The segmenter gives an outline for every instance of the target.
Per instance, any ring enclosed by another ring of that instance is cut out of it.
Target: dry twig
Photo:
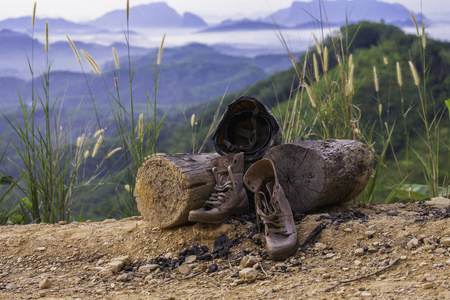
[[[369,274],[358,277],[352,279],[344,280],[338,282],[334,285],[324,290],[327,292],[333,289],[341,284],[346,283],[352,282],[356,281],[376,275],[387,269],[391,267],[399,261],[399,258],[397,258],[390,262],[390,264],[376,271]]]

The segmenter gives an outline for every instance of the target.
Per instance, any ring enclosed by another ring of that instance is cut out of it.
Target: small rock
[[[443,238],[440,240],[440,244],[443,246],[450,247],[450,238],[446,237],[448,238]]]
[[[120,261],[124,263],[126,265],[130,265],[132,262],[132,257],[131,259],[130,255],[123,255],[125,256],[121,256],[113,259],[110,261]]]
[[[65,225],[68,223],[65,221],[60,221],[59,220],[58,225]]]
[[[368,248],[368,252],[373,253],[377,252],[379,250],[375,247],[371,247],[373,246],[369,247]]]
[[[433,286],[433,283],[429,282],[425,283],[422,285],[423,290],[424,289],[429,289],[433,288],[434,284]]]
[[[333,253],[328,253],[325,255],[325,259],[330,259],[334,257],[336,255]]]
[[[355,250],[354,253],[355,256],[362,256],[364,254],[364,250],[363,248],[359,248]]]
[[[215,263],[214,263],[210,265],[208,269],[208,273],[212,273],[217,271],[218,269],[218,265]]]
[[[315,242],[314,248],[320,251],[322,251],[326,249],[327,247],[327,245],[323,243],[317,242],[316,244]]]
[[[371,297],[372,295],[372,294],[366,291],[362,291],[360,295],[362,297]]]
[[[258,274],[258,271],[252,268],[245,268],[240,271],[239,272],[239,278],[241,278],[247,280],[255,280]]]
[[[253,267],[258,262],[256,257],[251,255],[247,255],[246,257],[245,255],[241,261],[240,266],[243,268]]]
[[[106,219],[102,222],[105,223],[113,223],[117,221],[117,220],[112,218],[110,219]]]
[[[275,266],[275,268],[285,268],[288,266],[284,263],[276,263]]]
[[[435,249],[435,246],[433,245],[427,244],[429,245],[425,245],[421,248],[426,251],[433,250]]]
[[[46,250],[46,247],[37,247],[36,249],[37,251],[41,251],[41,252]]]
[[[113,272],[111,269],[107,268],[105,268],[101,267],[100,269],[99,267],[99,270],[97,274],[100,277],[105,278],[112,277],[114,273]]]
[[[197,260],[197,256],[195,255],[190,255],[185,258],[185,262],[189,264],[192,263],[196,262]]]
[[[391,210],[387,212],[388,215],[393,216],[397,216],[398,215],[397,211]]]
[[[440,209],[448,207],[450,207],[450,199],[449,199],[442,197],[435,197],[428,201],[426,201],[422,202],[426,205],[428,205],[434,208]]]
[[[116,273],[120,272],[122,268],[125,264],[123,261],[115,260],[107,264],[106,268],[110,270],[114,273]]]
[[[41,297],[42,298],[47,296],[47,292],[45,291],[39,291],[38,293],[39,297]]]
[[[344,232],[352,232],[352,229],[347,227],[348,228],[344,228]]]
[[[150,273],[150,272],[155,270],[160,267],[158,266],[160,265],[154,264],[146,264],[148,265],[144,265],[139,267],[139,271],[143,273]]]
[[[325,279],[330,279],[331,278],[331,274],[327,273],[323,274],[322,278]]]
[[[179,269],[177,269],[179,273],[183,275],[187,275],[191,273],[192,272],[192,268],[186,263],[183,263],[182,265],[177,268]]]
[[[118,281],[125,282],[130,281],[132,277],[132,275],[130,274],[122,274],[118,276],[117,276],[116,280]]]
[[[444,248],[437,248],[434,252],[438,254],[444,254],[448,251]]]
[[[360,260],[356,260],[355,259],[354,264],[358,266],[361,265],[362,262]]]
[[[41,289],[47,289],[51,287],[52,283],[49,279],[50,278],[46,277],[40,282],[39,287]]]
[[[366,230],[365,235],[369,237],[373,237],[376,232],[374,231],[367,231]]]
[[[406,246],[408,250],[409,249],[410,250],[416,247],[417,247],[419,242],[417,238],[414,238],[412,239],[408,242]]]

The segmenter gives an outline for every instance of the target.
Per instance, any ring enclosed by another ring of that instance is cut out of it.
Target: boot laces
[[[227,174],[219,174],[218,170],[215,166],[212,170],[215,176],[216,180],[216,185],[214,186],[215,192],[212,193],[209,199],[204,202],[211,208],[218,207],[218,209],[221,205],[228,200],[230,196],[229,194],[236,186],[235,180],[230,166],[228,166],[228,170]]]
[[[255,198],[255,205],[257,212],[257,219],[258,229],[260,232],[260,219],[262,219],[265,225],[266,235],[270,233],[277,234],[287,234],[287,230],[285,226],[284,215],[281,210],[278,201],[272,201],[275,199],[267,199],[266,193],[259,191]]]

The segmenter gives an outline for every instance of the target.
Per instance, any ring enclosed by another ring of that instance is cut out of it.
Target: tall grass
[[[130,53],[129,2],[127,2],[127,27],[124,33],[128,46],[129,96],[124,98],[120,93],[117,71],[120,67],[119,58],[113,47],[112,51],[115,67],[112,71],[114,75],[115,90],[109,89],[101,68],[90,54],[82,50],[78,51],[71,39],[67,36],[70,45],[81,68],[94,112],[95,128],[88,124],[85,130],[76,135],[71,131],[80,105],[64,123],[63,114],[64,99],[59,97],[51,98],[50,91],[56,88],[51,85],[51,67],[53,60],[49,55],[48,22],[46,27],[45,60],[45,70],[36,78],[34,68],[34,39],[32,39],[31,56],[28,60],[31,77],[31,95],[30,100],[19,94],[20,114],[3,115],[13,133],[10,137],[11,145],[17,152],[20,161],[12,162],[20,174],[20,178],[13,182],[2,196],[1,201],[5,198],[20,206],[21,218],[14,221],[23,223],[38,222],[54,223],[60,221],[70,221],[77,217],[72,212],[82,210],[84,192],[106,187],[113,187],[115,200],[105,212],[104,218],[111,214],[121,217],[138,214],[134,200],[134,184],[138,167],[150,156],[156,153],[156,142],[165,118],[157,119],[157,94],[161,68],[161,61],[164,38],[161,44],[157,62],[154,66],[154,89],[149,95],[146,91],[147,100],[144,108],[137,106],[133,98],[134,69]],[[110,104],[110,112],[113,116],[112,122],[105,125],[96,102],[97,96],[92,92],[90,76],[85,70],[80,56],[84,57],[104,87],[106,96]],[[108,128],[115,125],[117,134],[108,137]],[[32,38],[34,35],[34,28],[36,8],[36,3],[33,10],[32,27]],[[42,93],[38,93],[34,83],[40,79]],[[90,171],[86,174],[84,168],[89,164],[97,164]],[[6,148],[0,157],[2,161],[6,152]],[[96,128],[95,133],[91,135],[91,129]]]
[[[344,27],[344,32],[332,33],[330,28],[329,39],[320,41],[313,34],[314,44],[299,61],[293,56],[279,28],[278,36],[293,64],[297,79],[293,81],[290,95],[282,119],[285,143],[309,139],[354,139],[364,142],[374,154],[375,162],[373,175],[365,191],[360,196],[359,201],[374,202],[377,191],[390,188],[380,182],[383,171],[391,176],[395,173],[387,163],[386,158],[389,151],[399,174],[394,185],[394,192],[388,197],[387,202],[395,198],[402,200],[407,188],[412,196],[415,189],[422,186],[416,183],[406,184],[411,170],[402,170],[392,142],[392,134],[398,130],[402,130],[407,140],[405,159],[408,165],[410,160],[409,150],[415,154],[422,167],[427,187],[427,197],[448,196],[449,182],[448,175],[443,177],[440,167],[444,162],[440,160],[439,154],[450,149],[448,142],[441,139],[441,121],[444,116],[445,106],[438,105],[432,118],[429,114],[429,107],[435,104],[433,96],[427,86],[427,81],[430,68],[426,63],[426,36],[424,23],[422,23],[422,34],[413,15],[421,50],[421,73],[418,72],[413,61],[408,61],[413,82],[403,82],[401,64],[397,61],[395,71],[397,78],[402,116],[403,125],[395,126],[396,121],[389,120],[389,111],[385,111],[379,95],[380,89],[391,87],[379,82],[377,66],[373,66],[372,74],[358,74],[358,63],[349,51],[351,44],[358,39],[359,25],[354,36],[349,36],[348,27]],[[409,142],[411,133],[407,126],[407,116],[413,112],[413,106],[405,107],[401,89],[407,84],[416,85],[419,104],[416,112],[422,121],[422,127],[413,129],[426,147],[426,152],[414,148]],[[362,84],[372,76],[379,119],[365,124],[361,117],[363,113],[355,102],[355,95]],[[383,65],[388,66],[389,60],[384,56]],[[331,59],[334,67],[330,69]]]

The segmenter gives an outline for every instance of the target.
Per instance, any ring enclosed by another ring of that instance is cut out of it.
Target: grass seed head
[[[48,21],[46,21],[46,39],[45,50],[47,54],[49,51],[49,42],[48,27]]]
[[[314,72],[316,81],[318,82],[320,81],[320,77],[318,63],[315,53],[313,54],[313,58]]]
[[[373,66],[373,67],[374,83],[376,92],[379,92],[379,83],[378,79],[376,66]]]
[[[114,149],[107,154],[106,158],[109,159],[112,155],[121,150],[122,150],[122,147],[118,147]]]
[[[416,28],[418,38],[419,36],[420,38],[419,27],[417,21],[413,13],[411,11],[410,14],[412,18]]]
[[[116,51],[114,47],[112,47],[112,50],[114,58],[116,69],[119,69],[120,67],[118,57]]]
[[[94,147],[94,149],[92,153],[92,157],[93,159],[96,155],[101,144],[103,140],[103,135],[100,135],[100,136],[97,141]]]
[[[77,60],[79,63],[80,64],[81,64],[81,60],[77,50],[75,46],[68,35],[66,35],[67,38],[72,49],[76,56]]]
[[[409,63],[412,75],[413,75],[414,83],[417,86],[421,85],[420,84],[420,80],[416,69],[412,61],[409,61]]]
[[[162,53],[165,39],[166,35],[167,34],[164,34],[159,50],[157,60],[157,65],[160,65],[161,63],[162,57]]]
[[[402,76],[400,64],[397,60],[396,66],[397,72],[397,78],[398,84],[401,88],[402,86]]]
[[[142,112],[139,116],[138,125],[138,137],[139,141],[143,142],[143,114]]]
[[[37,3],[35,1],[33,10],[32,23],[33,28],[35,25],[36,8]]]

